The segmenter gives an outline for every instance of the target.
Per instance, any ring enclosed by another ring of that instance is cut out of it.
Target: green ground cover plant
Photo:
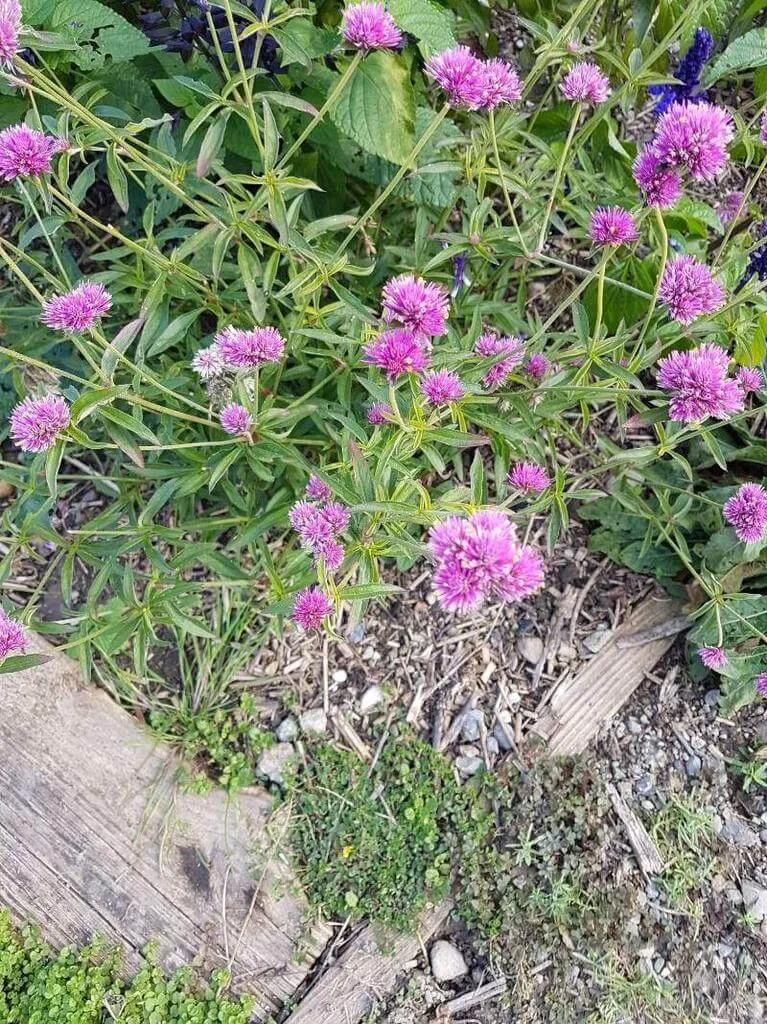
[[[2,59],[0,161],[4,204],[2,322],[3,481],[14,491],[2,514],[0,577],[16,603],[3,599],[1,668],[8,673],[40,658],[25,652],[24,626],[48,632],[94,676],[170,734],[187,740],[190,716],[212,717],[239,706],[228,685],[268,632],[296,625],[336,636],[393,590],[381,571],[432,559],[435,591],[446,614],[475,611],[485,600],[518,600],[546,584],[546,552],[527,543],[534,523],[546,519],[549,550],[574,514],[593,524],[591,544],[686,596],[696,621],[689,650],[696,672],[718,671],[728,710],[767,690],[763,545],[767,536],[761,368],[767,346],[766,255],[758,203],[767,145],[765,30],[755,4],[525,3],[517,11],[527,41],[516,66],[498,57],[493,8],[456,0],[378,3],[192,2],[114,5],[5,0],[0,10]],[[37,573],[22,595],[11,583],[20,562]]]

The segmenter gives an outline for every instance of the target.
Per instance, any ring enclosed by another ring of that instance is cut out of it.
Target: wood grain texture
[[[290,872],[280,858],[279,819],[270,821],[271,797],[256,788],[230,801],[220,789],[201,797],[180,792],[175,780],[179,763],[169,747],[157,743],[140,724],[101,691],[82,687],[76,664],[58,656],[45,665],[0,678],[0,898],[18,918],[36,921],[52,944],[85,943],[98,933],[125,946],[127,971],[138,968],[140,949],[156,938],[160,961],[168,970],[192,961],[206,970],[231,965],[235,990],[252,992],[258,1000],[257,1017],[264,1018],[292,996],[330,936],[325,925],[306,930],[307,907],[295,895]]]
[[[650,596],[636,607],[607,644],[576,676],[563,682],[555,692],[548,708],[532,729],[547,741],[549,753],[553,756],[575,755],[584,751],[603,723],[615,715],[674,641],[680,630],[680,606],[675,601]],[[667,632],[664,627],[669,620],[676,620],[672,635],[657,635]],[[629,646],[621,646],[621,642],[630,638]],[[653,637],[642,642],[642,636]]]
[[[340,958],[315,984],[286,1022],[286,1024],[353,1024],[370,1011],[376,999],[382,998],[393,991],[407,964],[421,953],[423,946],[445,921],[452,909],[452,902],[445,900],[422,916],[416,935],[387,935],[379,937],[378,931],[371,925],[366,926]]]

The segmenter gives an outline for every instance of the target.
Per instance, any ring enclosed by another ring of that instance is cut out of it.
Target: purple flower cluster
[[[434,406],[442,406],[459,400],[465,393],[464,386],[456,373],[443,369],[443,370],[426,372],[419,381],[419,388],[428,404]]]
[[[110,294],[102,284],[84,281],[63,295],[53,297],[43,303],[41,319],[44,324],[52,329],[72,333],[82,333],[92,328],[98,319],[105,315],[111,308],[112,302]]]
[[[551,484],[551,480],[544,468],[535,462],[526,461],[512,465],[506,482],[512,487],[527,494],[541,493]]]
[[[367,421],[373,425],[388,425],[391,421],[393,414],[393,409],[388,403],[382,402],[374,402],[368,408],[366,414]]]
[[[755,367],[740,367],[736,373],[736,380],[744,393],[749,393],[759,391],[763,385],[763,375],[759,369]]]
[[[383,370],[390,381],[408,373],[419,373],[428,367],[429,359],[427,348],[428,340],[409,328],[394,328],[383,333],[374,341],[364,347],[364,362]]]
[[[253,421],[251,415],[245,407],[236,403],[229,403],[223,407],[219,415],[220,423],[223,430],[230,435],[237,436],[247,435],[253,425]]]
[[[271,327],[254,328],[245,330],[229,326],[217,334],[214,340],[214,345],[225,365],[232,370],[251,370],[268,363],[278,363],[284,355],[285,340],[275,328]]]
[[[346,8],[342,17],[341,35],[348,44],[364,51],[399,48],[403,42],[403,36],[391,15],[381,3],[364,0]]]
[[[714,40],[710,33],[702,26],[696,29],[692,43],[675,70],[674,75],[676,82],[650,86],[648,92],[656,100],[653,110],[656,115],[661,115],[676,101],[700,102],[707,95],[700,88],[703,69],[713,52]]]
[[[54,155],[68,147],[67,141],[29,128],[25,123],[5,128],[0,133],[0,178],[9,181],[19,177],[34,177],[51,172],[52,167],[51,162]]]
[[[543,379],[549,371],[551,367],[549,360],[541,353],[534,353],[529,358],[524,368],[525,370],[534,380],[539,381]]]
[[[589,233],[595,245],[600,246],[618,246],[635,241],[638,237],[638,230],[633,216],[627,211],[620,207],[598,207],[591,216]]]
[[[11,65],[19,49],[19,34],[21,26],[22,16],[21,6],[17,0],[0,0],[0,64]]]
[[[504,356],[490,367],[483,378],[482,383],[486,390],[491,391],[496,390],[506,382],[515,369],[521,365],[524,360],[524,342],[519,338],[513,336],[507,337],[499,336],[493,333],[485,333],[477,339],[474,349],[477,355],[486,358]]]
[[[733,527],[739,540],[745,543],[751,543],[761,540],[767,532],[767,492],[763,486],[753,483],[748,483],[741,486],[738,490],[723,506],[723,515],[726,522]]]
[[[704,646],[699,649],[697,653],[702,663],[706,668],[718,670],[727,666],[728,662],[727,655],[721,647],[713,646]]]
[[[709,268],[690,255],[681,255],[668,262],[660,282],[659,297],[668,307],[670,315],[682,324],[688,325],[699,316],[716,312],[723,305],[725,298],[724,289],[712,275]]]
[[[10,437],[24,452],[41,452],[51,447],[60,433],[68,427],[70,420],[69,405],[60,395],[51,394],[38,398],[28,396],[15,406],[10,415]]]
[[[522,92],[522,82],[514,69],[508,63],[496,58],[484,62],[476,57],[468,47],[459,45],[438,53],[427,62],[425,70],[446,94],[450,105],[473,110],[491,110],[502,104],[510,104],[520,100]]]
[[[757,675],[754,681],[757,692],[763,697],[767,697],[767,672],[762,672]]]
[[[731,415],[742,410],[744,406],[744,394],[737,381],[728,376],[729,356],[718,345],[705,344],[688,351],[675,351],[659,361],[657,382],[660,388],[670,392],[669,415],[672,420],[684,422],[698,422],[710,416],[719,419],[727,419]]]
[[[298,501],[289,512],[290,523],[299,535],[303,546],[312,552],[316,562],[322,559],[327,572],[335,572],[342,564],[345,552],[337,537],[348,528],[351,516],[348,509],[339,503],[326,500],[330,497],[330,489],[325,486],[318,487],[322,482],[312,477],[307,487],[307,498],[313,493],[320,493],[328,496],[316,499],[316,503],[310,500]]]
[[[609,80],[601,71],[597,65],[591,62],[580,62],[572,67],[565,76],[560,87],[561,93],[566,100],[573,102],[582,102],[597,105],[605,101],[610,94]]]
[[[0,664],[9,656],[23,653],[26,649],[27,643],[26,634],[24,628],[7,614],[4,609],[0,608]]]
[[[321,628],[324,621],[334,609],[330,600],[317,586],[306,588],[298,593],[294,601],[292,615],[295,622],[305,630],[313,630]]]
[[[430,338],[442,335],[446,333],[449,304],[449,297],[445,289],[439,284],[425,281],[413,275],[401,275],[388,281],[382,291],[382,317],[387,324],[396,323],[408,328],[417,334]]]
[[[494,597],[507,601],[518,601],[538,590],[544,580],[544,566],[541,558],[533,549],[520,543],[514,526],[502,512],[494,510],[474,513],[468,520],[454,516],[431,528],[428,547],[435,560],[434,589],[441,606],[448,611],[469,611],[477,609],[485,600]]]

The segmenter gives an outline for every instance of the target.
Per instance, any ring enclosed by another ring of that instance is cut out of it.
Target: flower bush
[[[762,548],[767,537],[761,367],[767,348],[764,255],[757,187],[767,162],[760,29],[744,13],[726,44],[701,4],[665,4],[651,16],[640,3],[615,22],[606,4],[566,4],[524,23],[531,38],[516,62],[497,55],[490,9],[464,0],[393,0],[388,3],[181,2],[147,13],[139,4],[57,3],[0,1],[3,114],[0,167],[9,230],[3,232],[2,364],[7,435],[2,474],[15,493],[4,514],[4,580],[27,558],[40,567],[26,604],[1,621],[5,672],[29,664],[19,623],[58,633],[64,648],[127,695],[163,684],[163,654],[186,650],[191,637],[215,639],[220,607],[247,609],[251,627],[232,662],[273,628],[340,631],[394,589],[381,570],[431,558],[435,593],[446,614],[475,609],[485,600],[518,601],[546,584],[546,554],[574,514],[593,526],[591,544],[686,596],[695,622],[690,641],[695,670],[719,672],[730,704],[757,696],[767,664]],[[56,584],[63,613],[42,624],[42,598]]]

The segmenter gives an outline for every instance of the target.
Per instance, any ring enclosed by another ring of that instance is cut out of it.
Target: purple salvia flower
[[[474,351],[480,357],[496,357],[504,354],[505,358],[495,363],[490,367],[482,381],[484,387],[490,391],[495,390],[504,384],[516,368],[521,365],[524,359],[524,342],[519,338],[513,336],[509,337],[502,337],[492,333],[487,333],[480,336],[475,343]]]
[[[678,174],[666,166],[652,149],[647,149],[636,158],[633,167],[634,178],[644,195],[646,204],[664,209],[672,207],[682,195],[682,183]]]
[[[596,64],[589,62],[582,62],[573,66],[565,76],[560,87],[561,93],[565,99],[574,102],[586,102],[596,105],[605,101],[610,94],[609,81]]]
[[[306,496],[308,500],[322,502],[326,501],[333,495],[330,487],[316,475],[311,474],[305,490]]]
[[[253,424],[252,417],[246,408],[236,403],[229,403],[221,410],[219,418],[222,429],[230,435],[246,435]]]
[[[373,342],[364,347],[364,362],[384,370],[389,380],[393,380],[406,373],[419,373],[428,366],[428,357],[423,340],[410,328],[396,328],[383,333]]]
[[[44,324],[53,329],[71,333],[82,333],[92,328],[98,319],[104,316],[111,309],[112,299],[106,288],[100,283],[84,281],[63,295],[53,297],[43,303],[41,319]]]
[[[723,168],[728,159],[727,146],[734,134],[732,117],[727,109],[708,103],[675,102],[659,119],[652,151],[668,166],[686,168],[694,179],[710,180]]]
[[[635,241],[638,237],[638,232],[636,224],[632,215],[624,209],[615,206],[597,208],[591,216],[589,233],[592,240],[597,246],[618,246]]]
[[[69,407],[64,399],[59,395],[50,394],[40,398],[27,397],[15,406],[10,415],[10,435],[13,440],[24,452],[41,452],[51,447],[60,433],[68,427],[70,420]]]
[[[748,483],[741,486],[735,494],[724,504],[723,513],[725,521],[733,527],[739,540],[745,543],[751,543],[761,540],[767,532],[767,492],[760,484]]]
[[[240,329],[230,326],[218,333],[215,338],[214,343],[226,365],[237,370],[254,369],[268,363],[278,363],[284,355],[285,340],[274,327],[253,328],[248,330]]]
[[[524,369],[534,380],[538,381],[542,380],[549,371],[551,367],[549,360],[541,353],[534,353],[530,357],[525,365]]]
[[[736,373],[736,379],[742,390],[746,393],[759,391],[763,385],[763,377],[761,371],[755,367],[740,367]]]
[[[508,475],[507,481],[510,486],[529,494],[539,493],[543,491],[551,484],[551,480],[544,468],[535,462],[525,461],[512,466]]]
[[[412,275],[400,275],[387,282],[382,293],[383,319],[388,323],[399,323],[417,333],[429,337],[440,336],[446,332],[449,301],[448,293],[438,284],[425,281]]]
[[[690,255],[681,255],[670,261],[667,265],[660,283],[659,297],[668,307],[670,315],[676,320],[685,325],[689,324],[699,316],[716,312],[725,302],[725,291],[714,278],[709,268]]]
[[[26,632],[22,626],[8,615],[4,609],[0,609],[0,664],[9,656],[22,653],[26,650],[27,644]]]
[[[455,46],[431,57],[425,66],[425,71],[440,87],[446,94],[451,105],[471,109],[479,109],[483,104],[485,78],[482,64],[466,46]]]
[[[319,629],[324,621],[330,614],[333,609],[333,605],[327,596],[318,587],[309,587],[299,592],[294,601],[292,616],[295,622],[302,628],[306,630]]]
[[[392,49],[402,46],[403,36],[391,15],[387,11],[382,3],[365,1],[348,6],[344,11],[340,30],[342,36],[347,43],[359,49],[366,51],[381,49]]]
[[[21,26],[22,16],[21,7],[17,0],[0,0],[0,64],[11,65],[19,49],[19,34]]]
[[[726,419],[734,413],[742,411],[744,404],[743,392],[734,379],[728,377],[729,355],[716,345],[705,344],[689,351],[674,351],[658,362],[658,387],[671,393],[669,404],[669,415],[672,420],[684,422],[698,422],[709,416],[719,419]]]
[[[393,416],[393,409],[388,403],[382,402],[375,402],[367,409],[366,416],[368,422],[374,425],[389,425]]]
[[[481,108],[486,109],[493,109],[502,104],[510,104],[518,101],[522,94],[522,82],[513,67],[501,59],[494,58],[484,62],[481,66],[481,71],[483,78]]]
[[[458,401],[465,393],[464,385],[456,373],[443,369],[444,370],[426,372],[419,380],[419,389],[429,405],[440,406]]]
[[[699,649],[697,653],[703,665],[710,669],[718,670],[727,666],[728,662],[727,655],[721,647],[715,646],[704,646]]]
[[[0,179],[12,180],[18,177],[35,177],[51,171],[51,160],[55,154],[67,148],[68,144],[65,140],[36,131],[23,124],[6,127],[0,133]]]
[[[650,86],[648,91],[651,96],[656,98],[654,113],[659,116],[668,109],[673,102],[687,99],[693,102],[698,102],[705,97],[705,93],[701,94],[700,85],[703,68],[713,52],[714,41],[710,33],[704,27],[698,27],[695,33],[692,44],[674,71],[676,82]]]
[[[197,351],[192,360],[192,367],[203,380],[210,380],[225,373],[226,367],[218,347],[215,343],[210,345]]]

